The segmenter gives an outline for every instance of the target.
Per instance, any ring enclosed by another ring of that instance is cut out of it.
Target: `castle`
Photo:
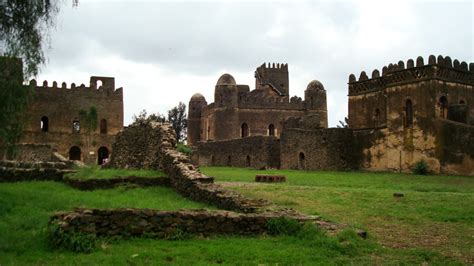
[[[406,64],[402,61],[383,67],[382,72],[374,70],[371,78],[363,71],[358,79],[351,73],[348,85],[349,103],[348,128],[327,128],[326,91],[319,81],[311,81],[305,93],[305,101],[293,96],[288,103],[288,66],[284,65],[269,68],[263,65],[256,70],[256,89],[250,92],[247,86],[237,85],[229,74],[221,76],[216,86],[214,103],[208,105],[203,97],[198,94],[191,97],[189,113],[190,120],[188,142],[197,149],[193,159],[200,165],[222,165],[261,168],[280,168],[338,170],[358,169],[388,171],[409,171],[418,162],[424,159],[431,171],[437,173],[474,175],[474,64],[452,60],[448,57],[430,55],[426,64],[422,57],[408,60]]]
[[[312,116],[317,122],[317,127],[327,128],[327,117],[326,92],[321,83],[315,80],[310,82],[305,92],[305,100],[298,97],[289,98],[289,87],[288,64],[263,64],[255,70],[255,89],[251,91],[248,85],[238,85],[233,77],[229,74],[224,74],[219,78],[215,87],[213,103],[208,104],[205,98],[199,93],[192,96],[189,103],[188,126],[188,145],[194,146],[200,141],[217,141],[242,138],[253,136],[272,136],[279,137],[283,128],[282,122],[292,117]]]
[[[115,88],[115,79],[111,77],[92,76],[89,86],[82,85],[76,86],[73,82],[69,88],[64,81],[60,86],[55,80],[50,86],[46,80],[40,86],[35,80],[31,80],[27,86],[32,87],[32,100],[27,107],[24,131],[19,142],[19,159],[50,161],[52,152],[57,152],[61,155],[71,160],[79,160],[91,164],[102,164],[110,155],[115,136],[123,127],[123,93],[122,88]],[[89,111],[91,107],[96,107],[98,123],[96,130],[88,132],[85,121],[81,121],[80,111]],[[21,60],[19,64],[10,64],[10,67],[16,67],[18,72],[22,72]],[[18,82],[22,82],[23,74],[18,78]],[[13,60],[3,58],[1,60]]]

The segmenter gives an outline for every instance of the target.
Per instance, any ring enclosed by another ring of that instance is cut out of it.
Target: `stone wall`
[[[280,168],[280,144],[277,138],[269,136],[256,136],[239,139],[214,142],[202,142],[198,143],[195,158],[199,166],[225,166],[246,167],[250,167],[258,169],[267,168]]]
[[[324,170],[342,170],[357,169],[358,165],[358,150],[355,145],[352,130],[341,128],[332,128],[328,129],[316,129],[312,130],[304,129],[285,129],[282,134],[280,152],[281,150],[281,167],[287,169]]]
[[[285,216],[301,222],[313,221],[319,226],[329,229],[338,229],[335,225],[319,221],[316,217],[300,216],[291,212],[270,212],[263,214],[246,214],[224,211],[191,210],[175,211],[164,211],[148,209],[115,209],[111,210],[103,209],[77,209],[73,212],[59,213],[51,217],[50,224],[54,224],[60,227],[66,234],[77,233],[85,233],[94,235],[100,237],[120,236],[124,237],[139,236],[145,235],[160,238],[171,238],[180,234],[204,235],[204,236],[220,234],[245,235],[252,235],[265,233],[269,231],[268,223],[270,219]]]
[[[52,155],[54,154],[51,145],[45,144],[17,144],[15,148],[16,149],[12,159],[16,161],[29,162],[42,162],[57,161],[56,157]],[[0,155],[4,155],[5,153],[0,150]]]
[[[111,168],[152,169],[160,169],[160,147],[164,137],[161,130],[156,129],[160,127],[156,123],[145,123],[139,124],[135,124],[128,127],[117,134],[115,141],[112,147],[114,151],[107,166]],[[173,145],[175,145],[174,140],[171,140]]]

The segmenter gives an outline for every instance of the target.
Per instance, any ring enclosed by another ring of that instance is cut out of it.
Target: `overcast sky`
[[[233,75],[238,84],[248,84],[254,89],[254,69],[264,62],[289,63],[290,94],[303,97],[306,86],[313,78],[321,81],[327,90],[329,126],[336,126],[347,114],[347,82],[350,72],[359,75],[362,70],[369,73],[386,65],[422,55],[425,59],[431,54],[448,56],[461,61],[474,62],[473,2],[439,1],[421,1],[415,2],[353,1],[262,1],[258,2],[242,1],[92,1],[80,0],[78,7],[72,8],[72,1],[66,0],[59,13],[56,27],[51,34],[51,49],[47,52],[48,60],[37,80],[55,81],[88,85],[90,75],[115,77],[117,87],[124,87],[124,109],[125,125],[129,124],[133,115],[143,110],[164,113],[181,101],[187,104],[194,93],[199,92],[205,96],[208,103],[212,102],[215,83],[221,74],[226,73]]]

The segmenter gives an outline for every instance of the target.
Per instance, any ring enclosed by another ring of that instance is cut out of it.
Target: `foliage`
[[[85,128],[86,132],[89,134],[93,132],[97,129],[98,125],[98,117],[97,110],[95,106],[91,106],[88,111],[81,109],[79,112],[79,116],[81,123],[81,127]]]
[[[68,250],[68,251],[89,253],[93,251],[97,248],[97,240],[95,235],[76,232],[77,233],[65,233],[57,224],[53,223],[48,225],[49,235],[48,236],[51,247],[55,249]]]
[[[58,1],[54,0],[41,0],[35,1],[13,0],[0,1],[0,49],[0,53],[12,57],[19,57],[24,60],[25,68],[25,74],[28,76],[35,76],[38,72],[38,66],[45,62],[45,57],[43,49],[44,45],[44,41],[48,39],[49,30],[54,24],[54,18],[58,11]]]
[[[278,218],[273,218],[268,221],[267,223],[267,227],[269,234],[274,235],[288,235],[293,236],[299,234],[302,229],[302,224],[296,220],[286,217],[276,217]]]
[[[166,118],[162,115],[158,113],[153,113],[149,115],[148,115],[146,110],[144,108],[138,115],[134,115],[132,118],[133,120],[132,125],[136,124],[140,125],[141,124],[148,124],[151,122],[159,122],[161,123],[166,122]]]
[[[345,116],[344,121],[339,121],[339,125],[337,125],[337,128],[348,128],[349,121],[347,116],[346,118]]]
[[[183,102],[179,102],[178,106],[175,107],[168,111],[168,121],[172,126],[174,130],[176,135],[176,139],[178,143],[182,142],[186,137],[187,129],[187,123],[186,106]]]
[[[428,174],[428,167],[427,163],[423,160],[419,160],[421,161],[416,162],[413,168],[413,174],[420,175],[424,175]]]
[[[127,177],[131,176],[144,177],[162,177],[167,176],[161,171],[154,170],[132,169],[120,169],[108,168],[104,169],[97,166],[89,166],[85,167],[77,168],[77,172],[65,175],[70,178],[79,179],[85,179],[96,178],[103,179],[119,177]]]
[[[186,105],[181,102],[178,105],[169,110],[167,118],[159,113],[153,113],[149,115],[147,114],[146,110],[142,110],[138,115],[134,115],[132,124],[148,124],[151,122],[161,122],[159,123],[167,122],[171,124],[175,132],[177,142],[179,143],[186,139],[187,125]]]
[[[12,58],[0,58],[0,130],[0,147],[7,151],[7,157],[13,156],[15,145],[21,136],[26,118],[24,116],[28,103],[33,95],[31,87],[22,85],[22,75],[21,64],[16,60]]]
[[[192,154],[192,149],[188,146],[184,144],[180,143],[178,143],[177,146],[177,150],[180,152],[185,154],[189,156]]]

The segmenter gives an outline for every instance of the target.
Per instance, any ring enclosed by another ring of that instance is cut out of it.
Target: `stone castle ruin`
[[[115,79],[111,77],[105,77],[91,76],[89,87],[82,84],[78,87],[73,83],[69,86],[64,82],[60,85],[55,81],[50,84],[46,81],[41,84],[37,84],[36,80],[31,80],[28,85],[33,89],[32,99],[27,108],[26,121],[23,134],[19,142],[19,148],[18,155],[19,159],[38,161],[51,161],[52,151],[56,152],[71,160],[77,160],[92,164],[102,164],[105,158],[109,157],[115,136],[123,127],[123,93],[122,88],[115,88]],[[88,132],[85,125],[85,121],[81,121],[79,114],[81,110],[87,111],[94,106],[97,110],[98,125],[96,131]],[[21,62],[9,66],[17,68],[17,72],[22,73],[22,66]],[[19,83],[23,82],[23,75],[17,77]]]
[[[474,63],[469,64],[446,57],[431,55],[425,65],[423,57],[407,61],[406,66],[403,61],[383,67],[382,72],[374,70],[370,79],[365,72],[361,73],[358,81],[352,73],[349,78],[349,128],[327,128],[326,91],[319,81],[310,81],[303,101],[295,96],[288,101],[288,65],[267,68],[265,64],[256,70],[256,90],[249,91],[248,86],[236,85],[234,79],[228,74],[223,75],[216,85],[215,102],[208,105],[200,94],[193,95],[190,102],[188,143],[196,148],[194,159],[200,165],[220,165],[262,168],[275,168],[337,170],[360,169],[382,171],[408,171],[418,162],[424,159],[433,173],[474,175]]]

